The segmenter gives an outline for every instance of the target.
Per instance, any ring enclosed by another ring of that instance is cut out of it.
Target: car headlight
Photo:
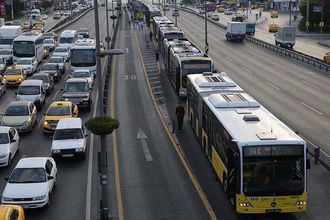
[[[2,200],[5,201],[13,201],[13,198],[9,197],[3,197]]]
[[[22,78],[19,78],[18,81],[22,81]]]
[[[48,125],[48,122],[46,121],[44,121],[44,125]]]
[[[60,153],[60,150],[58,149],[54,149],[53,148],[52,153]]]
[[[0,159],[6,158],[8,155],[9,154],[4,153],[2,154],[0,154]]]
[[[84,148],[76,148],[75,151],[78,152],[84,152]]]
[[[44,200],[46,197],[46,195],[42,195],[42,196],[35,197],[32,199],[33,201],[40,200]]]

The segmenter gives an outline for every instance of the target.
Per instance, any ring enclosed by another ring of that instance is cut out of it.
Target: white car
[[[89,87],[91,88],[93,87],[94,77],[90,70],[86,69],[81,69],[83,70],[76,70],[71,74],[71,78],[83,78],[87,79],[88,83],[89,83]]]
[[[67,62],[71,57],[71,52],[69,48],[65,47],[56,47],[52,56],[59,57],[63,57]]]
[[[28,75],[32,75],[36,70],[37,66],[37,61],[32,58],[21,58],[17,61],[16,66],[19,66],[26,70],[26,72]]]
[[[66,69],[66,65],[65,58],[56,56],[52,56],[48,61],[48,63],[55,64],[56,64],[59,66],[59,70],[63,73],[61,74],[64,74]]]
[[[207,15],[207,17],[211,18],[213,14],[216,14],[213,12],[208,12]]]
[[[0,57],[0,74],[4,73],[6,69],[7,63],[6,65],[6,61],[3,61],[5,60]]]
[[[17,131],[15,128],[3,126],[0,126],[0,166],[10,166],[12,160],[19,149],[19,145],[20,139]]]
[[[13,62],[13,50],[11,49],[0,49],[0,58],[4,59],[7,64],[12,64]]]
[[[43,20],[48,20],[48,16],[46,14],[42,14],[41,17]]]
[[[29,157],[20,159],[15,168],[12,172],[9,178],[2,195],[2,204],[6,205],[9,204],[15,205],[19,205],[26,209],[29,208],[41,208],[50,205],[50,197],[53,190],[56,185],[57,171],[56,163],[53,158],[49,157]]]
[[[54,39],[50,38],[46,38],[45,40],[44,38],[43,45],[43,46],[49,48],[50,51],[53,51],[55,49],[56,45],[56,41]]]

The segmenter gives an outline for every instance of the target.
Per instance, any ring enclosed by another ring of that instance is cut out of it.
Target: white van
[[[43,81],[41,80],[24,80],[19,86],[17,91],[16,93],[18,102],[19,101],[30,101],[34,103],[38,109],[41,109],[43,104],[45,103],[46,93],[45,87]]]
[[[70,49],[74,44],[78,38],[78,32],[75,30],[66,30],[61,33],[59,38],[59,42],[58,46],[61,47],[66,47]]]
[[[53,138],[51,150],[53,158],[59,157],[77,157],[84,160],[86,156],[86,137],[87,137],[85,128],[82,122],[81,118],[64,118],[59,120],[54,133]]]

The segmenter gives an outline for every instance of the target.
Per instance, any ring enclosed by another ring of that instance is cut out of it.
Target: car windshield
[[[52,33],[46,33],[42,36],[45,37],[53,37],[55,35]]]
[[[28,116],[29,114],[28,106],[22,105],[12,105],[10,106],[9,106],[6,110],[4,114],[4,116]]]
[[[90,77],[91,76],[90,72],[86,71],[82,72],[84,71],[80,72],[74,72],[72,75],[73,78]]]
[[[80,32],[88,32],[88,29],[83,28],[78,31]]]
[[[9,138],[7,133],[0,133],[0,144],[5,144],[9,143]]]
[[[65,92],[88,92],[89,90],[89,86],[87,82],[68,82],[67,84],[66,82],[65,88]]]
[[[42,168],[16,168],[12,173],[9,179],[9,183],[35,183],[46,182],[46,177],[45,170]]]
[[[56,48],[54,52],[67,52],[67,49],[65,48]]]
[[[61,58],[50,58],[48,62],[51,63],[63,63],[63,59]]]
[[[74,39],[73,37],[61,37],[59,41],[61,43],[73,43]]]
[[[7,69],[5,73],[5,75],[20,75],[21,74],[21,70],[19,69]]]
[[[83,138],[83,134],[81,129],[77,128],[73,128],[75,129],[59,129],[55,131],[54,136],[54,140],[74,139],[81,139]]]
[[[10,55],[11,53],[11,51],[9,50],[0,50],[0,55]]]
[[[40,93],[40,87],[38,86],[19,86],[17,94],[20,95],[39,95]]]
[[[57,65],[44,64],[41,68],[41,70],[57,70]]]
[[[53,44],[54,42],[54,40],[52,39],[46,39],[42,42],[45,44]]]
[[[48,83],[49,81],[47,75],[34,75],[32,76],[28,79],[33,80],[41,80],[45,83]]]
[[[31,65],[32,61],[30,60],[21,60],[23,59],[17,61],[17,65]]]
[[[48,116],[61,116],[70,115],[70,108],[69,106],[65,106],[63,107],[52,107],[48,110],[47,115]]]

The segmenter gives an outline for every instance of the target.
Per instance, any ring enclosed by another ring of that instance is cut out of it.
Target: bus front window
[[[88,67],[96,65],[95,50],[93,49],[74,49],[73,51],[72,49],[71,61],[71,65],[77,67]]]
[[[212,71],[211,66],[211,61],[205,60],[195,60],[191,61],[185,61],[182,66],[182,87],[185,88],[186,88],[187,80],[187,75],[190,74],[200,74],[204,72],[210,72]]]
[[[35,54],[35,47],[33,43],[34,42],[14,42],[13,47],[13,55],[17,57],[33,57]]]
[[[299,195],[303,193],[305,188],[304,183],[305,183],[304,162],[304,158],[303,154],[301,155],[289,155],[273,156],[264,156],[260,157],[255,156],[243,157],[243,193],[247,196],[259,196],[292,195]]]

